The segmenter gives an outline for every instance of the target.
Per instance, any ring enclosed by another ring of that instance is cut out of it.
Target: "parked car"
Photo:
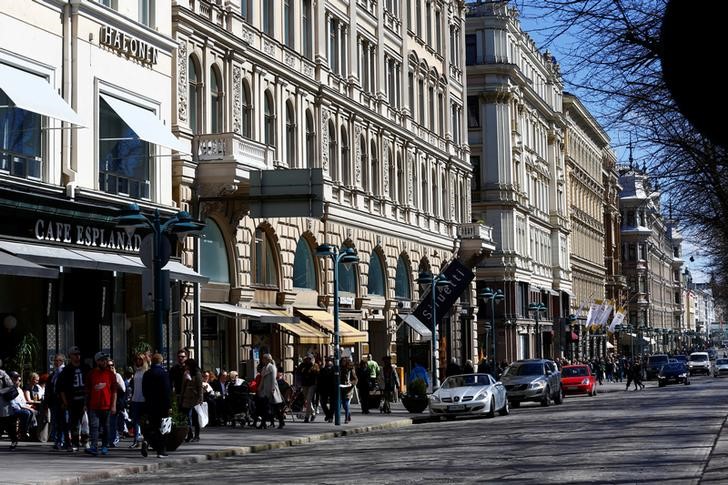
[[[661,367],[669,362],[669,357],[665,354],[656,354],[648,357],[647,362],[645,368],[646,376],[647,380],[657,377]]]
[[[586,393],[590,396],[596,396],[597,392],[597,382],[596,378],[592,373],[590,367],[586,365],[569,365],[563,367],[561,371],[561,383],[564,394],[582,394]]]
[[[714,371],[714,376],[717,377],[728,375],[728,358],[720,358],[716,360]]]
[[[542,406],[548,406],[552,401],[560,405],[563,401],[563,394],[561,384],[561,374],[553,361],[546,359],[528,359],[516,361],[506,368],[501,377],[501,381],[505,387],[510,405],[515,408],[523,401],[531,401],[540,402]]]
[[[429,406],[431,416],[444,416],[448,418],[467,415],[485,415],[492,418],[497,410],[502,415],[508,415],[510,410],[505,388],[501,382],[497,382],[488,374],[477,373],[479,374],[467,374],[450,376],[442,383],[441,387],[430,396]]]
[[[694,352],[690,354],[688,361],[688,368],[690,376],[700,373],[707,375],[711,374],[711,364],[708,352]]]
[[[687,366],[688,362],[688,356],[684,355],[674,355],[672,358],[680,362],[681,362]]]
[[[690,385],[688,369],[683,363],[678,362],[676,363],[670,363],[663,366],[658,375],[658,383],[659,387],[663,387],[668,384],[673,383],[682,383],[686,385]]]

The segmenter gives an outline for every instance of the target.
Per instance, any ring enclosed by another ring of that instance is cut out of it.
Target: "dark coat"
[[[145,407],[146,411],[150,416],[163,417],[167,415],[171,407],[171,396],[170,379],[165,369],[159,364],[153,364],[144,374],[142,382],[142,392],[145,399]]]
[[[320,370],[318,374],[317,385],[317,390],[320,395],[332,395],[335,391],[337,385],[336,381],[333,367],[329,367],[323,366]]]

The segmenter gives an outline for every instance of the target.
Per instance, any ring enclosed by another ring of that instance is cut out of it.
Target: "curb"
[[[86,473],[67,479],[43,481],[37,483],[44,485],[79,485],[92,481],[119,477],[147,472],[151,472],[180,465],[193,464],[235,456],[239,456],[302,445],[342,437],[384,430],[404,428],[419,422],[426,422],[420,418],[409,418],[385,423],[311,435],[299,438],[283,440],[265,444],[227,448],[206,453],[141,465],[133,465],[116,468],[111,470]]]

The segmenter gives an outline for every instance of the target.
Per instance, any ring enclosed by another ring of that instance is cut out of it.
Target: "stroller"
[[[255,410],[255,403],[254,394],[250,392],[249,386],[246,382],[238,386],[230,386],[227,401],[227,413],[230,418],[232,427],[235,427],[236,423],[242,427],[249,426],[254,426],[256,413]]]

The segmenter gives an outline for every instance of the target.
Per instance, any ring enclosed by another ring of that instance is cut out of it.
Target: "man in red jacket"
[[[99,352],[94,356],[97,366],[88,374],[87,383],[87,407],[90,429],[90,447],[84,451],[94,456],[98,455],[97,445],[99,432],[101,426],[102,455],[108,455],[110,414],[116,414],[117,381],[115,375],[107,365],[109,357],[105,352]]]

